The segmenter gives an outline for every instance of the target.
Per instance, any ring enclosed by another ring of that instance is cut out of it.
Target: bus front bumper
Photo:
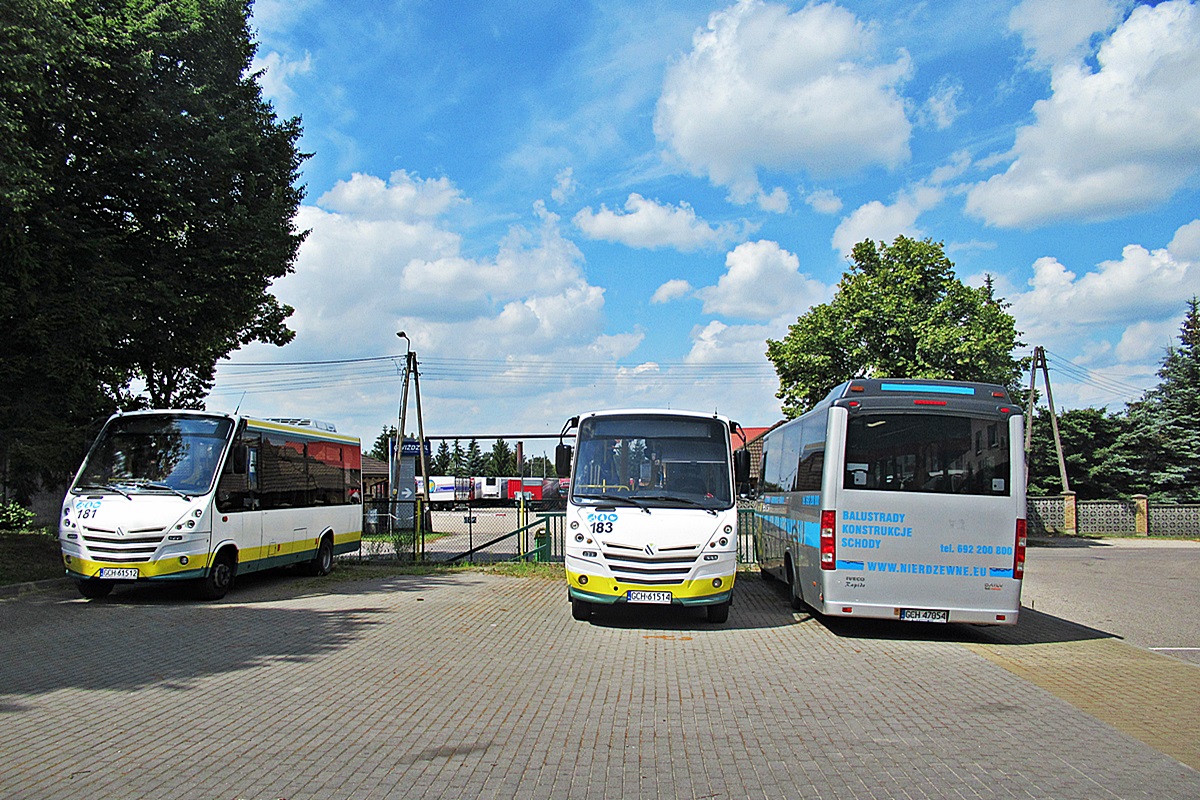
[[[603,605],[623,604],[628,603],[642,605],[705,606],[731,602],[735,575],[686,581],[681,584],[659,585],[632,585],[619,583],[610,578],[597,577],[568,573],[568,592],[571,599]],[[596,591],[593,585],[604,585],[604,591]],[[664,595],[670,596],[668,602]]]

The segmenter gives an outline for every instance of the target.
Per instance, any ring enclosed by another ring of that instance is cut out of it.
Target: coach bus
[[[271,420],[187,410],[155,410],[115,414],[109,419],[89,451],[65,498],[59,525],[59,537],[65,568],[85,598],[104,598],[118,583],[193,581],[204,599],[218,599],[227,593],[237,575],[297,563],[313,574],[329,573],[335,555],[359,549],[362,529],[360,441],[337,433],[333,425],[306,420]]]
[[[628,603],[705,607],[708,621],[724,624],[729,614],[737,565],[738,517],[734,484],[749,477],[749,453],[743,448],[732,454],[731,435],[745,436],[737,423],[718,415],[668,410],[623,410],[590,413],[568,420],[562,434],[576,428],[574,448],[561,442],[555,454],[559,476],[571,476],[566,508],[565,567],[573,618],[587,620],[596,606]]]
[[[810,607],[822,615],[892,619],[902,621],[1011,625],[1017,622],[1026,548],[1025,470],[1022,415],[1002,386],[951,381],[859,379],[840,384],[810,411],[770,432],[765,438],[756,514],[756,554],[763,577],[786,581],[795,608]]]

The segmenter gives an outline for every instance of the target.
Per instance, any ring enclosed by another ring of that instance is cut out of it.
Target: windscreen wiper
[[[636,507],[647,513],[651,513],[649,509],[635,498],[618,495],[596,494],[575,494],[573,499],[580,499],[601,501],[601,506],[607,503],[618,504]]]
[[[701,508],[709,513],[713,515],[717,514],[716,510],[696,500],[691,498],[673,495],[643,495],[641,499],[677,503],[693,507]]]
[[[88,491],[101,490],[113,492],[121,495],[131,500],[131,495],[114,484],[85,484],[75,487],[82,491]]]

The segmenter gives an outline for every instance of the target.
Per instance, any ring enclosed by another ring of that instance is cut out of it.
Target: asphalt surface
[[[1200,798],[1200,667],[1146,648],[1166,641],[1147,629],[1147,646],[1136,645],[1139,615],[1090,607],[1094,624],[1052,611],[1064,580],[1119,605],[1105,581],[1128,587],[1145,558],[1119,545],[1105,550],[1073,550],[1077,564],[1054,548],[1032,548],[1025,586],[1031,604],[1015,629],[820,620],[790,611],[782,588],[753,576],[741,577],[728,625],[710,626],[698,614],[668,609],[616,609],[585,623],[572,621],[562,582],[471,573],[340,582],[270,575],[245,580],[223,602],[198,604],[181,592],[121,588],[105,601],[85,602],[67,585],[0,600],[0,798],[408,798]],[[1199,565],[1200,549],[1180,548],[1157,558]],[[1167,603],[1176,621],[1200,613]],[[1168,589],[1171,572],[1155,567]],[[1131,603],[1152,593],[1130,591]]]
[[[1089,540],[1058,539],[1052,547],[1032,547],[1021,599],[1024,606],[1103,631],[1127,642],[1200,665],[1200,543],[1168,540],[1110,539]]]

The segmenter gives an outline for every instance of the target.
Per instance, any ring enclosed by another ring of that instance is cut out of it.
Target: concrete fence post
[[[1068,535],[1077,535],[1077,529],[1076,493],[1073,491],[1067,491],[1063,493],[1064,504],[1063,519],[1064,533]]]
[[[1132,497],[1135,505],[1135,531],[1137,536],[1149,536],[1149,509],[1148,496],[1144,494],[1137,494]]]

